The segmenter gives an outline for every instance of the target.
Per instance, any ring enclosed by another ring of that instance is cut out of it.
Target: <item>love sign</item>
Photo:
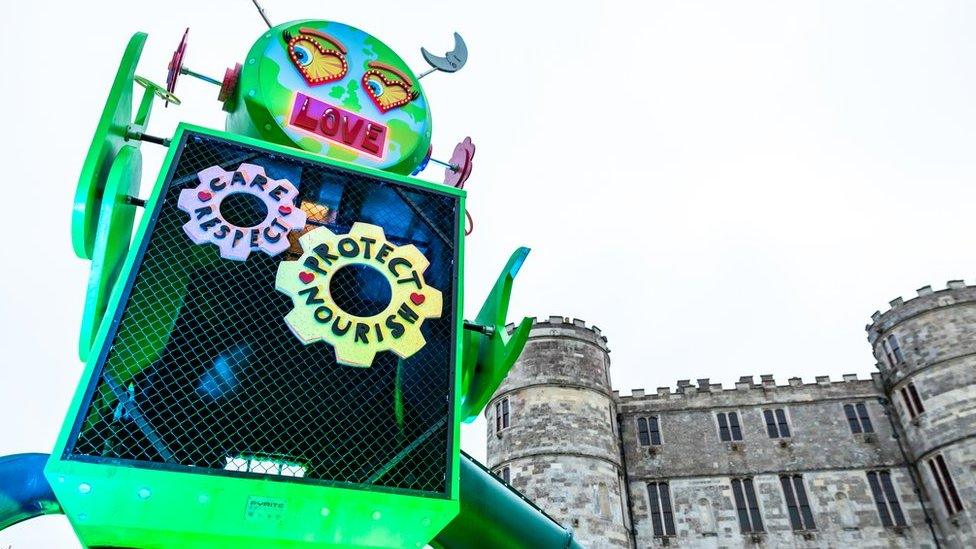
[[[318,139],[326,139],[334,143],[343,145],[376,157],[382,157],[386,147],[388,129],[386,125],[369,120],[354,113],[301,93],[296,93],[295,100],[289,122],[292,126],[311,132]]]
[[[423,274],[429,264],[427,258],[413,245],[397,246],[387,241],[383,229],[375,225],[356,222],[347,234],[335,234],[326,227],[319,227],[306,233],[299,239],[304,254],[297,260],[280,262],[276,278],[276,289],[292,298],[294,308],[284,319],[293,333],[306,345],[323,340],[335,349],[337,362],[348,366],[371,367],[377,352],[391,351],[401,358],[407,358],[427,344],[420,329],[425,319],[439,318],[442,312],[442,292],[425,283]],[[390,300],[380,312],[367,316],[358,316],[342,309],[334,298],[335,292],[351,293],[362,292],[364,288],[348,287],[336,288],[333,280],[337,272],[353,265],[373,269],[381,275],[390,286]]]

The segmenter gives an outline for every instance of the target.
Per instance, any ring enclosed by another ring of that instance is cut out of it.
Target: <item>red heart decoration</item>
[[[210,192],[204,191],[200,191],[197,196],[199,200],[204,201],[204,202],[210,200],[213,196]]]
[[[299,273],[299,278],[302,283],[308,284],[314,280],[315,276],[313,273],[303,271]]]
[[[291,213],[292,212],[292,208],[290,206],[282,205],[283,206],[279,206],[278,211],[283,215],[287,215]]]
[[[419,305],[423,304],[425,300],[425,296],[423,294],[415,293],[411,293],[410,298],[410,299],[414,304],[419,306]]]

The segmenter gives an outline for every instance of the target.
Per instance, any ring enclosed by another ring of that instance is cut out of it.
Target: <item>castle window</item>
[[[791,436],[789,427],[784,409],[778,408],[776,409],[769,409],[763,410],[763,413],[767,428],[767,431],[770,438],[787,438]]]
[[[863,433],[872,433],[874,430],[865,404],[862,402],[854,404],[845,404],[844,409],[845,415],[848,421],[852,433],[856,434]]]
[[[637,418],[638,439],[641,446],[661,445],[661,439],[659,425],[659,418],[656,416],[651,416],[647,417],[641,417]]]
[[[752,478],[733,478],[731,482],[734,499],[738,516],[741,533],[750,533],[761,532],[764,530],[759,507]]]
[[[510,484],[510,469],[507,465],[500,470],[500,475],[499,475],[506,484]]]
[[[793,530],[812,530],[816,528],[814,520],[803,482],[802,475],[781,475],[780,480],[786,502],[791,523]]]
[[[888,361],[891,366],[894,367],[903,362],[903,356],[896,338],[894,334],[890,334],[881,343]]]
[[[505,397],[500,401],[496,403],[495,410],[496,433],[510,426],[510,417],[509,398]]]
[[[647,485],[649,500],[649,507],[651,518],[654,537],[675,536],[675,527],[672,506],[670,497],[669,484],[666,482],[652,482]]]
[[[724,442],[733,441],[741,441],[743,438],[737,412],[720,412],[716,414],[719,430],[719,434],[720,440]]]
[[[914,383],[910,382],[905,386],[900,389],[900,392],[911,419],[915,418],[924,411],[924,408],[921,401]]]
[[[962,502],[943,456],[940,454],[927,461],[938,488],[943,502],[949,514],[952,515],[961,512],[963,508]]]
[[[868,480],[878,511],[883,526],[888,527],[896,526],[900,527],[906,525],[905,518],[895,492],[891,479],[890,471],[886,470],[880,471],[871,471],[867,473]]]

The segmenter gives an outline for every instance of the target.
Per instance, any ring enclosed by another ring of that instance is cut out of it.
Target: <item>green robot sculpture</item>
[[[463,187],[471,171],[474,144],[465,138],[446,162],[431,159],[431,112],[419,79],[434,71],[453,72],[463,67],[468,51],[457,33],[453,50],[441,58],[421,50],[431,69],[418,77],[386,44],[359,29],[336,22],[305,20],[268,27],[241,62],[215,80],[184,67],[187,33],[173,55],[165,88],[134,74],[147,36],[135,33],[126,49],[82,170],[73,211],[72,243],[77,255],[92,262],[78,350],[87,365],[52,455],[0,457],[0,528],[39,514],[64,511],[83,545],[94,547],[508,547],[573,547],[572,534],[459,451],[459,424],[476,418],[521,352],[531,328],[531,318],[505,327],[512,283],[529,249],[514,252],[473,322],[462,317],[464,235],[469,224]],[[219,85],[218,98],[227,114],[225,132],[182,124],[170,139],[146,133],[154,101],[180,104],[174,90],[182,73]],[[168,147],[161,172],[147,199],[139,199],[142,142]],[[446,166],[443,184],[413,178],[430,160]],[[133,116],[134,85],[145,90]],[[144,209],[133,238],[137,209]]]

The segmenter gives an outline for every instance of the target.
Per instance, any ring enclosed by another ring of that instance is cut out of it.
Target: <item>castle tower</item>
[[[918,290],[918,296],[907,301],[898,298],[890,302],[891,308],[884,313],[876,312],[866,330],[884,382],[884,388],[910,460],[916,468],[928,500],[927,504],[945,547],[976,547],[976,395],[976,287],[967,286],[961,281],[949,281],[946,290],[934,291],[928,286]]]
[[[631,547],[620,447],[616,423],[616,409],[608,372],[609,358],[606,340],[596,327],[586,327],[583,321],[555,316],[535,323],[523,353],[486,408],[489,467],[560,522],[573,530],[577,539],[585,546],[592,549]]]

